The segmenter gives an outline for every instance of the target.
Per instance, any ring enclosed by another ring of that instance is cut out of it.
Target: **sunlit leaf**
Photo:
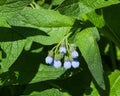
[[[110,96],[119,96],[120,94],[120,71],[117,70],[115,71],[109,76],[110,82]]]
[[[2,12],[2,14],[14,12],[22,9],[31,3],[32,0],[0,0],[0,15]]]
[[[94,27],[89,28],[85,29],[78,33],[76,37],[77,37],[76,39],[76,43],[80,50],[82,54],[82,55],[87,63],[89,69],[94,78],[98,84],[101,88],[105,89],[104,81],[103,76],[103,72],[102,63],[99,50],[96,40],[99,39],[99,35],[97,29]]]
[[[63,37],[65,34],[69,32],[74,22],[74,19],[71,18],[60,14],[57,12],[51,10],[47,10],[41,9],[39,10],[25,10],[20,12],[20,14],[18,14],[9,19],[8,20],[9,24],[13,26],[16,26],[15,30],[17,31],[24,36],[27,37],[31,38],[32,41],[33,39],[33,41],[47,45],[48,45],[59,42]],[[36,28],[36,30],[31,29],[33,28]],[[24,27],[28,27],[27,28],[23,28]],[[21,28],[19,27],[23,27]],[[31,31],[33,32],[30,32]]]
[[[96,11],[92,11],[86,15],[88,20],[92,22],[90,23],[92,23],[97,27],[101,28],[106,25],[105,24],[105,23],[103,15],[102,10],[99,10],[98,13]]]
[[[51,66],[51,67],[46,66],[41,64],[41,65],[37,73],[36,72],[36,76],[32,79],[33,80],[29,82],[32,83],[43,81],[48,80],[56,79],[62,75],[65,71],[63,68],[57,69]]]
[[[2,58],[3,56],[1,63],[1,67],[3,71],[8,71],[9,67],[14,63],[22,51],[25,43],[25,41],[26,40],[22,39],[22,37],[17,34],[13,31],[12,33],[12,30],[9,28],[2,27],[4,28],[0,28],[0,30],[3,32],[0,32],[0,44],[2,51]],[[7,37],[6,35],[7,33]]]

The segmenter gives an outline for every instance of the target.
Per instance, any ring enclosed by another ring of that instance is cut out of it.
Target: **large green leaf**
[[[1,67],[3,71],[8,71],[9,67],[13,64],[18,57],[22,51],[24,46],[25,40],[22,39],[21,36],[20,37],[17,33],[13,32],[10,28],[1,27],[3,28],[0,28],[1,32],[0,33],[0,44],[2,51],[2,57],[3,57],[1,61]]]
[[[13,16],[12,18],[8,19],[8,21],[11,26],[15,26],[14,29],[15,30],[24,36],[27,37],[31,38],[31,40],[36,41],[36,42],[48,45],[58,42],[62,39],[65,34],[69,32],[74,22],[74,19],[70,18],[66,16],[62,15],[55,11],[42,9],[38,10],[39,9],[36,9],[32,10],[24,10],[20,12],[20,13]],[[28,27],[26,28],[19,28],[21,27]],[[36,30],[31,29],[33,28],[36,28]],[[16,27],[18,28],[15,28]],[[45,32],[42,32],[43,31]]]
[[[70,1],[66,0],[65,1],[65,3],[64,1],[58,9],[61,13],[66,15],[74,17],[78,19],[80,19],[82,15],[87,13],[93,10],[104,7],[109,6],[113,4],[117,4],[120,3],[120,1],[118,0],[68,0]]]
[[[94,27],[90,27],[92,28],[87,28],[78,33],[76,37],[77,37],[76,39],[76,43],[80,50],[84,58],[88,65],[88,67],[91,73],[98,84],[101,88],[105,89],[104,81],[103,76],[103,70],[101,58],[99,51],[99,50],[96,40],[100,39],[99,38],[99,35],[97,29]]]

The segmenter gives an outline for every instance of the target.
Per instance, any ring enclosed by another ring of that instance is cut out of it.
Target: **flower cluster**
[[[69,44],[68,42],[68,38],[71,34],[72,33],[68,33],[55,47],[54,46],[50,52],[49,50],[49,53],[47,57],[46,56],[45,61],[46,63],[51,65],[56,68],[59,68],[63,66],[65,69],[76,68],[78,68],[80,64],[78,60],[77,59],[79,55],[76,49],[76,46],[73,44]]]
[[[65,69],[76,68],[78,68],[80,64],[78,60],[77,59],[79,55],[77,51],[76,50],[76,46],[73,44],[66,43],[68,44],[64,43],[66,44],[60,44],[60,47],[58,44],[57,47],[55,47],[50,51],[48,55],[45,59],[45,61],[46,63],[51,65],[56,68],[59,68],[63,66]]]

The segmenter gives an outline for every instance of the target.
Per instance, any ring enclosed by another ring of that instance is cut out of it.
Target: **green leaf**
[[[49,45],[60,42],[66,34],[70,31],[71,27],[63,27],[59,28],[46,28],[42,30],[48,33],[47,35],[49,36],[40,35],[38,36],[27,37],[31,39],[31,40],[44,45]],[[35,34],[34,32],[33,35]],[[27,31],[27,33],[28,33],[28,32]]]
[[[47,28],[62,27],[71,27],[73,25],[74,21],[75,20],[71,18],[60,14],[59,12],[51,10],[41,9],[26,9],[22,10],[19,14],[14,15],[13,17],[8,19],[9,24],[11,24],[13,26],[22,26],[27,27],[42,28]]]
[[[59,5],[65,0],[52,0],[52,5]]]
[[[6,57],[2,59],[1,66],[1,67],[4,72],[7,71],[8,71],[9,67],[14,63],[22,51],[24,46],[24,40],[18,40],[20,41],[8,42],[5,43],[3,41],[1,44],[2,51],[3,49],[6,54]]]
[[[6,18],[10,17],[11,15],[16,13],[24,8],[31,3],[32,0],[0,0],[0,26],[3,27],[9,27],[9,26],[6,21]]]
[[[6,18],[2,16],[0,16],[0,27],[9,27],[9,26],[6,21]]]
[[[29,82],[32,83],[43,81],[55,79],[59,78],[65,71],[64,68],[57,69],[51,66],[48,66],[41,64],[39,69],[37,73],[36,72],[36,76]]]
[[[119,96],[120,94],[120,71],[116,70],[109,76],[110,82],[110,96]]]
[[[62,91],[61,93],[58,89],[52,88],[53,89],[48,89],[41,92],[34,92],[29,95],[30,96],[67,96],[69,95],[65,95]]]
[[[32,96],[39,96],[37,95],[42,96],[65,96],[67,95],[63,95],[65,94],[61,92],[57,89],[52,88],[54,89],[50,89],[40,92],[34,92],[29,95]]]
[[[28,5],[33,1],[31,0],[0,0],[0,14],[3,14],[8,13],[6,14],[13,12],[18,11],[22,9]]]
[[[87,13],[96,9],[108,6],[115,4],[116,4],[120,3],[120,1],[118,0],[96,0],[98,1],[94,0],[81,0],[83,1],[79,0],[68,0],[70,1],[66,0],[65,0],[58,9],[61,13],[66,15],[71,16],[78,19],[81,19],[81,16]]]
[[[14,29],[21,34],[26,37],[28,37],[32,40],[36,42],[41,43],[47,45],[51,45],[51,44],[59,42],[63,37],[65,34],[69,32],[74,22],[74,19],[70,18],[66,16],[62,15],[55,11],[42,9],[38,10],[39,9],[35,9],[33,10],[24,10],[20,12],[20,13],[13,16],[12,18],[8,19],[8,23],[12,26],[23,27],[22,28],[16,28]],[[33,27],[36,30],[32,30]],[[24,27],[26,27],[28,28],[23,28]],[[30,28],[32,29],[29,29]]]
[[[92,87],[92,92],[89,94],[84,93],[84,95],[82,96],[100,96],[100,95],[93,82],[91,82],[90,87],[91,89]],[[88,89],[87,91],[89,91]]]
[[[99,35],[97,29],[94,27],[90,27],[92,28],[87,28],[78,33],[76,37],[76,43],[80,50],[84,58],[88,65],[88,67],[91,73],[98,84],[101,88],[105,89],[104,81],[103,76],[103,70],[101,58],[98,46],[96,40],[100,39],[99,38]]]
[[[108,77],[109,77],[109,79],[110,83],[109,81],[110,86],[110,90],[109,94],[108,92],[109,96],[119,96],[120,94],[120,71],[119,70],[115,70],[115,71],[111,73]],[[93,81],[90,86],[91,86],[92,90],[93,90],[90,95],[88,95],[84,94],[84,96],[107,96],[105,92],[102,92],[102,95],[100,95],[98,91],[100,90],[97,90],[94,84],[93,85]],[[109,87],[108,85],[107,87]],[[108,91],[107,89],[106,91]],[[108,82],[107,81],[107,83],[108,83]]]
[[[87,13],[91,11],[91,10],[93,10],[84,4],[83,5],[83,1],[75,0],[68,0],[70,1],[65,0],[61,5],[61,6],[58,7],[58,10],[61,11],[59,12],[68,16],[71,16],[78,19],[82,19],[81,18],[82,15]]]
[[[2,27],[4,28],[0,28],[1,32],[0,33],[0,44],[2,51],[3,49],[2,54],[3,56],[1,57],[3,57],[1,61],[1,67],[4,72],[7,71],[8,71],[9,67],[14,63],[22,51],[23,49],[25,40],[22,40],[22,39],[19,35],[14,32],[9,28]]]
[[[88,20],[92,22],[90,23],[92,23],[97,27],[102,28],[105,24],[104,18],[103,15],[102,10],[98,10],[98,13],[94,11],[89,12],[91,13],[86,14]]]
[[[45,57],[47,53],[45,55],[45,50],[42,54],[42,52],[38,53],[34,53],[26,52],[23,51],[23,52],[19,57],[15,63],[10,67],[9,71],[0,75],[1,80],[0,81],[0,85],[10,85],[15,84],[19,85],[24,84],[28,84],[35,83],[43,81],[56,79],[60,77],[66,70],[63,68],[59,68],[57,69],[52,66],[46,65],[41,62],[44,62]],[[6,77],[8,78],[5,78]]]

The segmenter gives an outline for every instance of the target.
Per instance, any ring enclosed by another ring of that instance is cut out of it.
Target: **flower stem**
[[[57,44],[57,46],[53,47],[53,49],[52,50],[54,50],[55,49],[55,53],[57,53],[58,52],[58,49],[61,44],[61,43],[65,41],[66,45],[68,44],[68,41],[67,41],[68,37],[71,35],[72,32],[70,32]],[[67,50],[70,48],[67,48]],[[68,46],[65,46],[68,47]],[[55,48],[56,48],[56,49]]]

